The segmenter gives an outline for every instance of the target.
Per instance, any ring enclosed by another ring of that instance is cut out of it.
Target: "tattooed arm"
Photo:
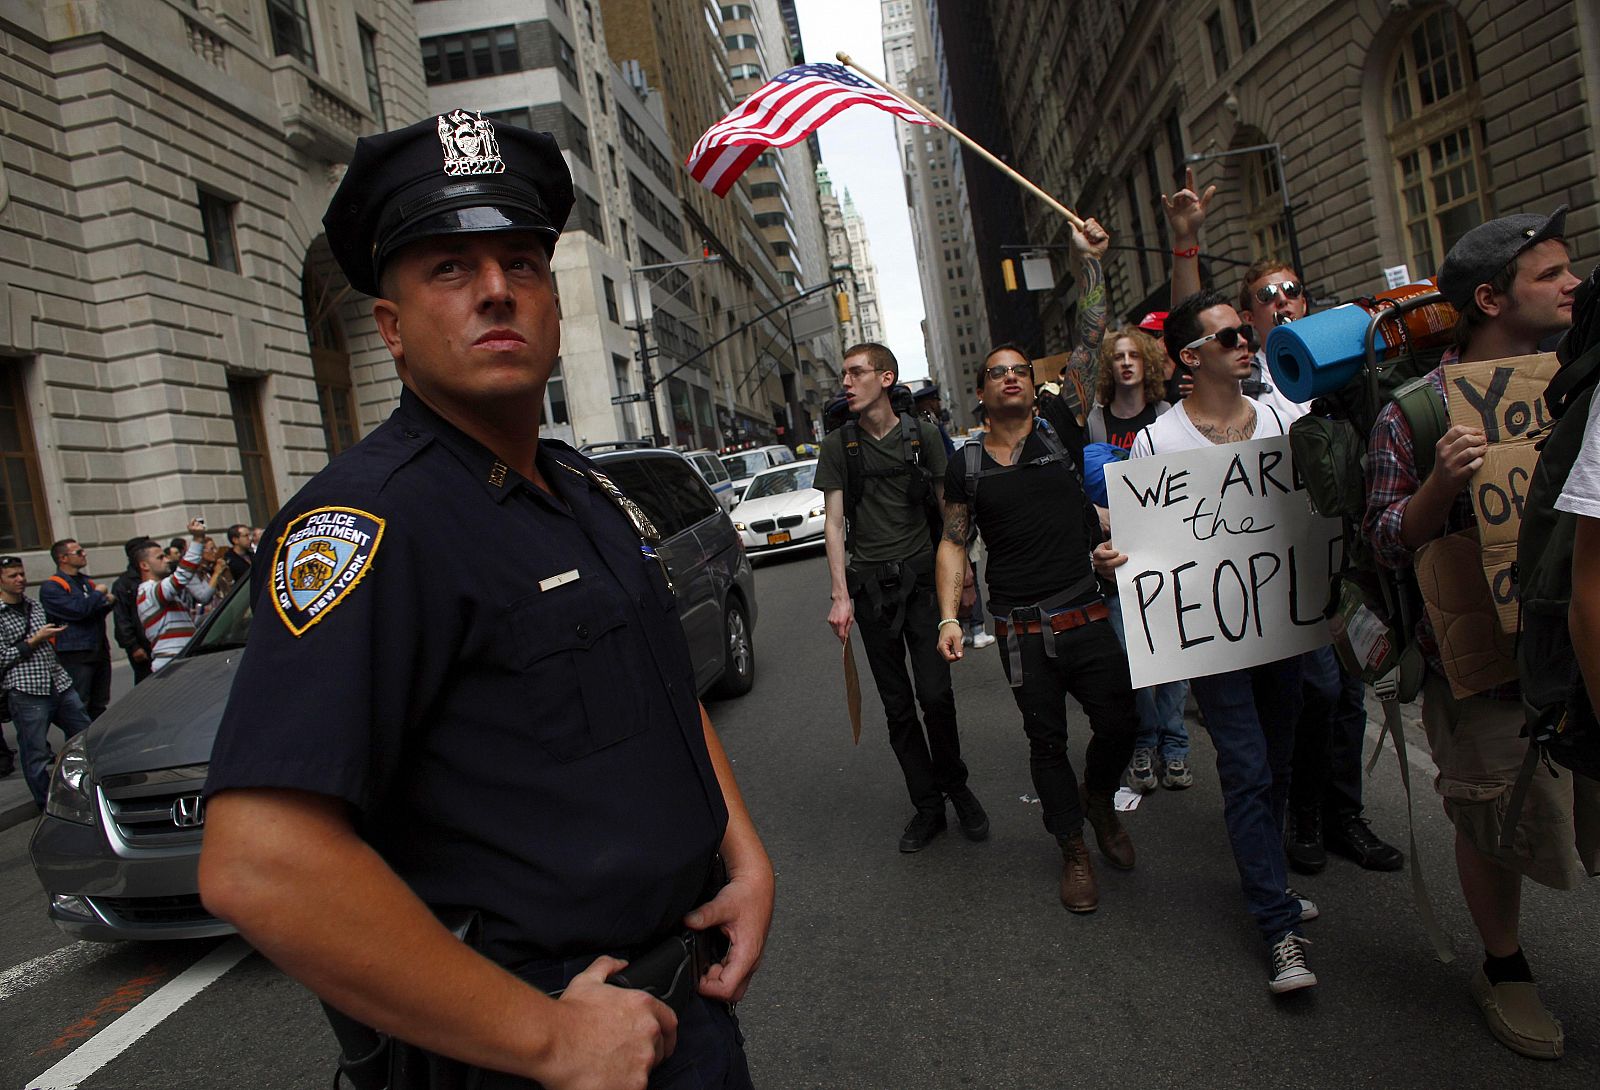
[[[1101,261],[1109,245],[1109,235],[1094,218],[1086,219],[1083,231],[1073,230],[1073,245],[1078,262],[1079,288],[1077,340],[1064,370],[1064,376],[1076,383],[1081,395],[1082,408],[1086,414],[1090,408],[1096,382],[1095,369],[1100,345],[1105,332],[1107,313],[1106,285]]]
[[[957,618],[968,565],[967,542],[970,526],[970,508],[964,503],[947,502],[943,502],[944,532],[936,553],[936,586],[941,618]],[[958,624],[941,624],[938,633],[938,648],[947,661],[954,662],[962,657],[962,626]]]

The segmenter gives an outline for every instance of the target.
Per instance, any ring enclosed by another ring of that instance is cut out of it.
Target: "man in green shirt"
[[[967,785],[967,769],[962,761],[949,667],[936,646],[940,621],[934,583],[934,536],[928,512],[938,510],[947,458],[937,427],[893,409],[889,392],[899,377],[893,352],[881,344],[865,343],[846,349],[842,382],[854,420],[828,435],[822,445],[814,486],[826,496],[825,537],[832,593],[828,622],[841,641],[848,641],[852,623],[858,623],[869,666],[884,705],[891,747],[900,763],[915,811],[898,845],[902,852],[918,852],[947,827],[945,799],[954,805],[964,836],[975,841],[987,838],[990,823],[982,806]]]

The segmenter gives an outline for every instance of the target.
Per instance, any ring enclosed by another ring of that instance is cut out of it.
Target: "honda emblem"
[[[177,797],[171,808],[171,815],[174,825],[183,829],[191,829],[203,826],[205,817],[205,803],[203,797],[197,794]]]

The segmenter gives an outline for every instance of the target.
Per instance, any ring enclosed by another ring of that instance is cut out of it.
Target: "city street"
[[[1100,867],[1101,910],[1087,918],[1068,915],[1057,902],[1058,854],[1039,822],[1019,719],[993,648],[973,653],[955,671],[966,761],[994,825],[990,841],[972,845],[953,830],[917,856],[895,849],[910,810],[858,643],[866,719],[860,747],[852,747],[836,642],[826,625],[827,579],[824,559],[815,554],[775,560],[758,568],[757,683],[748,697],[709,705],[778,872],[777,912],[763,968],[739,1011],[757,1084],[769,1088],[1143,1087],[1598,1086],[1600,1075],[1600,887],[1563,894],[1528,886],[1524,940],[1547,1003],[1566,1026],[1566,1059],[1546,1065],[1517,1057],[1489,1038],[1465,988],[1479,954],[1452,872],[1449,831],[1431,790],[1420,734],[1414,732],[1419,831],[1429,884],[1459,958],[1448,966],[1436,962],[1411,903],[1410,871],[1370,874],[1341,859],[1296,886],[1320,906],[1308,957],[1321,986],[1278,1001],[1268,994],[1265,949],[1244,911],[1224,833],[1210,747],[1195,724],[1194,789],[1150,794],[1127,820],[1140,854],[1132,873]],[[26,854],[31,822],[0,832],[0,1090],[329,1086],[334,1043],[314,998],[236,940],[172,944],[77,945],[50,924]],[[1405,803],[1392,750],[1368,781],[1368,811],[1379,834],[1405,847]],[[338,890],[329,890],[328,911],[339,912]]]

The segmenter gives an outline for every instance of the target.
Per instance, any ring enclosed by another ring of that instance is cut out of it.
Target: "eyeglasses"
[[[1272,303],[1281,293],[1288,301],[1300,298],[1305,290],[1300,283],[1293,281],[1284,281],[1264,285],[1255,291],[1255,298],[1261,303]]]
[[[859,381],[874,373],[880,369],[867,367],[853,367],[844,369],[842,373],[844,378],[852,380]]]
[[[1020,377],[1031,376],[1033,367],[1031,363],[1017,363],[1008,365],[1004,364],[992,365],[985,368],[984,373],[988,379],[1001,379],[1008,375]]]
[[[1253,326],[1247,323],[1235,328],[1224,328],[1195,340],[1184,346],[1184,349],[1196,349],[1200,346],[1214,340],[1225,349],[1230,350],[1235,349],[1242,342],[1252,348],[1256,347],[1256,334]]]

